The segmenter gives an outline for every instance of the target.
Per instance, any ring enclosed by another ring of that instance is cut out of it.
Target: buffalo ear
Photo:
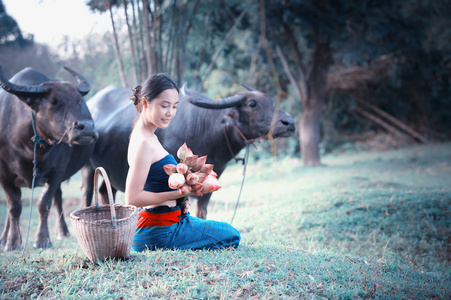
[[[224,116],[222,122],[224,124],[231,125],[235,125],[238,121],[238,117],[239,115],[237,110],[233,108],[232,107]]]
[[[17,96],[21,101],[32,109],[35,110],[37,110],[41,102],[40,99],[40,97],[37,98],[33,97],[21,96]]]

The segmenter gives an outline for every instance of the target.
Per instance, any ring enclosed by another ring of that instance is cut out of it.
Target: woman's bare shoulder
[[[142,160],[144,157],[148,161],[153,161],[153,157],[155,153],[155,144],[152,139],[140,137],[132,137],[129,144],[128,151],[128,161],[130,165],[133,161]]]

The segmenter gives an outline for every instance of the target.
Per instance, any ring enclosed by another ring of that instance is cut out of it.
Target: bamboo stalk
[[[427,139],[412,129],[408,126],[392,116],[379,108],[367,102],[362,99],[357,98],[356,100],[379,114],[392,122],[402,129],[404,130],[412,136],[424,143],[428,143]]]
[[[132,29],[129,19],[128,14],[128,7],[127,2],[126,0],[122,0],[122,1],[124,8],[124,12],[127,28],[129,40],[133,63],[132,64],[133,71],[134,77],[134,83],[138,83],[137,61],[137,57],[135,47]]]
[[[149,27],[148,16],[149,13],[148,0],[143,0],[143,10],[142,12],[144,20],[144,24],[146,47],[144,48],[145,52],[145,57],[147,65],[147,73],[152,75],[153,71],[153,67],[151,57],[151,51],[152,47],[151,42],[151,36]]]
[[[404,136],[402,132],[397,129],[384,121],[376,116],[356,106],[355,111],[376,123],[380,125],[389,131],[401,137]]]
[[[122,83],[123,86],[126,87],[127,83],[125,78],[123,65],[119,45],[116,27],[115,24],[113,15],[112,8],[111,0],[108,0],[107,2],[111,21],[112,25],[114,41],[114,48],[118,62],[120,76]]]

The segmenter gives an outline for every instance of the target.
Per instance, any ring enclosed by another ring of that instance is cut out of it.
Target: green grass
[[[251,162],[248,166],[244,188],[233,224],[242,234],[242,243],[237,250],[207,251],[160,251],[133,253],[129,261],[109,261],[96,266],[88,263],[75,238],[57,240],[52,229],[55,216],[49,221],[54,248],[46,250],[32,250],[34,231],[38,222],[37,209],[33,208],[32,228],[26,252],[5,253],[0,256],[0,299],[28,298],[121,299],[153,298],[216,299],[244,298],[253,299],[386,299],[449,299],[451,295],[450,279],[451,269],[451,143],[416,146],[382,152],[369,152],[324,156],[322,167],[303,167],[298,159],[289,158]],[[214,193],[209,208],[208,219],[231,222],[242,178],[242,165],[231,164],[221,178],[222,189]],[[65,214],[80,207],[80,179],[78,174],[69,184],[64,184]],[[24,191],[24,208],[21,219],[23,240],[27,230],[29,191]],[[1,192],[0,222],[4,221],[6,210]],[[118,203],[123,202],[123,195],[119,194]],[[66,217],[70,229],[70,219]]]

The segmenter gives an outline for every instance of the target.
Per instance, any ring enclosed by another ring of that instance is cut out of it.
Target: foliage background
[[[307,76],[314,66],[314,55],[318,52],[314,38],[315,31],[329,43],[332,55],[320,125],[320,153],[361,149],[383,149],[422,142],[395,124],[362,105],[362,101],[369,103],[401,122],[428,141],[448,141],[451,126],[450,75],[450,35],[448,18],[450,7],[448,1],[308,1],[304,0],[288,1],[146,1],[148,9],[147,19],[150,29],[150,39],[147,45],[142,10],[146,7],[142,1],[113,1],[91,0],[86,2],[96,13],[109,13],[109,2],[116,31],[92,35],[81,41],[63,43],[59,50],[64,50],[64,58],[46,46],[34,43],[31,37],[23,37],[19,26],[5,11],[0,20],[2,27],[0,34],[0,61],[7,77],[29,65],[55,78],[69,79],[61,67],[67,65],[82,73],[91,82],[92,90],[87,99],[109,84],[133,87],[147,77],[146,51],[153,51],[152,70],[167,72],[181,83],[185,82],[213,98],[227,96],[244,90],[240,84],[246,83],[281,100],[280,107],[291,114],[298,123],[305,108],[297,92],[302,83],[302,76]],[[271,155],[301,156],[299,135],[292,138],[277,141],[277,152]],[[285,56],[295,80],[291,81],[281,61]],[[270,146],[262,144],[262,155],[268,155]],[[115,51],[115,35],[117,39],[119,57]],[[125,17],[125,2],[127,6],[128,23]],[[121,67],[126,82],[121,81]],[[327,9],[320,10],[321,5],[326,5]],[[290,42],[290,34],[296,38]]]

